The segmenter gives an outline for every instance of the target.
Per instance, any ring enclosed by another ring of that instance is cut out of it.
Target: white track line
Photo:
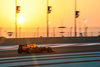
[[[43,46],[48,47],[58,47],[71,46],[87,46],[96,45],[100,45],[100,43],[74,43],[70,44],[50,44],[40,45],[37,46],[41,47],[45,47]],[[18,48],[18,45],[14,45],[16,46],[0,46],[0,49],[3,50],[14,50]]]

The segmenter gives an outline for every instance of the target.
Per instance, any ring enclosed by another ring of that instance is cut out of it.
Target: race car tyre
[[[22,52],[22,49],[18,49],[18,53],[21,54],[22,54],[23,50]]]
[[[52,48],[48,47],[47,50],[47,52],[52,52]]]
[[[30,54],[31,52],[31,50],[30,49],[26,49],[26,52]]]
[[[23,52],[22,47],[22,45],[19,45],[18,52],[20,54]]]

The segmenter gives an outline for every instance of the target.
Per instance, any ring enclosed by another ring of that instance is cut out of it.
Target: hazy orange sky
[[[46,1],[48,0],[18,0],[18,5],[22,6],[21,7],[21,11],[20,16],[21,14],[24,18],[24,20],[23,24],[20,25],[23,27],[46,27]],[[63,26],[70,27],[74,25],[74,4],[75,0],[49,0],[49,5],[52,6],[52,10],[51,14],[49,14],[50,27],[57,27],[61,26],[62,23]],[[87,26],[92,27],[90,26],[95,27],[100,27],[100,0],[77,0],[77,10],[81,11],[80,12],[80,16],[77,20],[77,21],[78,26],[80,22],[81,26],[83,26],[83,19],[87,19],[88,20],[87,25]],[[15,0],[0,0],[0,27],[12,27],[16,26],[14,25],[15,21],[14,23],[15,17]]]

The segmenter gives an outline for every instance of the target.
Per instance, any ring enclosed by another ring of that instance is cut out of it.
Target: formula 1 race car
[[[53,48],[49,47],[37,47],[37,46],[33,44],[28,44],[30,45],[19,45],[18,50],[19,55],[20,54],[24,52],[25,53],[36,53],[49,52],[55,52],[55,50]]]

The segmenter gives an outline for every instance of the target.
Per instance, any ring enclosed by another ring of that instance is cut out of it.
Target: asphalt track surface
[[[0,67],[100,67],[100,45],[93,45],[89,46],[73,46],[55,47],[53,48],[57,51],[56,52],[50,53],[39,53],[25,54],[27,53],[19,54],[18,55],[17,50],[1,50],[0,53]]]

